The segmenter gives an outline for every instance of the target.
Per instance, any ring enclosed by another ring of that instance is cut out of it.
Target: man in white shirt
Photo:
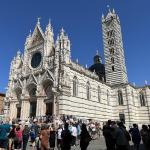
[[[75,125],[76,124],[73,124],[71,129],[72,139],[72,146],[75,146],[76,145],[77,133],[77,129]]]
[[[61,142],[62,138],[61,137],[62,130],[63,130],[61,125],[59,125],[59,127],[57,131],[57,146],[58,150],[60,150]]]

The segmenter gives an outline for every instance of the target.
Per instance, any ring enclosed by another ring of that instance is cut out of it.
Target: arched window
[[[76,75],[73,79],[73,96],[75,96],[76,98],[78,91],[78,84]]]
[[[111,61],[111,63],[114,64],[114,58],[112,56]]]
[[[109,39],[108,41],[108,45],[111,46],[115,45],[114,44],[114,39]]]
[[[90,83],[88,81],[86,86],[87,96],[88,101],[90,98]]]
[[[111,30],[107,32],[107,37],[112,37],[114,35],[114,31],[112,30]]]
[[[100,103],[101,99],[101,90],[99,85],[98,87],[98,100]]]
[[[110,48],[109,50],[111,55],[114,54],[114,48]]]
[[[112,66],[112,71],[115,71],[114,66]]]
[[[142,92],[140,92],[140,100],[141,106],[146,106],[144,93]]]
[[[118,101],[119,105],[123,105],[123,95],[121,90],[119,90],[118,93]]]

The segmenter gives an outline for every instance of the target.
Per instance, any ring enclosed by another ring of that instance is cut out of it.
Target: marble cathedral
[[[22,56],[19,51],[11,62],[8,86],[5,101],[5,115],[10,116],[10,118],[18,118],[25,119],[29,117],[36,117],[48,115],[73,115],[79,118],[99,120],[103,122],[108,119],[117,120],[122,120],[126,122],[126,124],[139,123],[149,123],[150,119],[150,87],[146,84],[142,87],[138,87],[129,83],[128,80],[125,62],[124,52],[121,29],[120,20],[114,10],[109,10],[106,16],[102,15],[102,25],[104,49],[105,64],[102,64],[101,58],[98,52],[94,57],[94,64],[89,67],[89,68],[81,66],[78,62],[73,62],[71,59],[71,52],[70,41],[64,30],[62,29],[57,37],[56,41],[54,41],[54,36],[53,29],[50,22],[47,26],[45,32],[41,29],[39,20],[38,20],[34,30],[26,39],[24,50],[24,54]]]

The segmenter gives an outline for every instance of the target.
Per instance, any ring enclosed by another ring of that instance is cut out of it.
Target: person
[[[79,123],[76,124],[77,132],[77,140],[76,144],[79,145],[80,137],[81,132],[81,128]]]
[[[27,122],[26,121],[25,126],[23,130],[23,150],[27,150],[26,149],[29,138],[30,132],[29,123]]]
[[[8,143],[7,131],[6,130],[4,124],[1,124],[0,127],[0,149],[2,150],[7,149]]]
[[[36,147],[37,149],[38,150],[39,148],[39,140],[40,126],[38,124],[38,120],[35,118],[33,121],[33,123],[31,127],[32,132],[33,132],[35,137],[33,142],[33,139],[32,141],[33,147]]]
[[[146,125],[142,125],[142,128],[140,132],[142,139],[145,150],[149,150],[150,148],[150,134],[147,126]]]
[[[71,145],[74,146],[76,146],[77,133],[77,129],[75,125],[76,124],[72,124],[71,129],[72,141]]]
[[[34,150],[35,148],[35,143],[36,137],[35,133],[34,128],[31,127],[30,134],[30,139],[31,145],[29,146],[33,147],[30,149]]]
[[[112,121],[110,120],[108,120],[106,124],[106,125],[103,126],[103,134],[104,136],[107,149],[108,150],[115,150],[115,140],[116,136],[113,135],[116,134],[115,131],[116,133],[115,128],[112,127]]]
[[[100,138],[101,132],[101,128],[100,123],[96,123],[96,130],[98,138]]]
[[[49,139],[50,149],[54,150],[55,146],[55,144],[56,134],[54,125],[52,125],[52,127],[50,129],[50,135]]]
[[[20,125],[16,125],[15,131],[14,144],[14,149],[16,149],[21,150],[22,146],[22,128],[21,130]]]
[[[92,139],[87,130],[86,125],[87,124],[82,124],[80,138],[80,146],[81,150],[86,150],[89,144],[89,143]]]
[[[140,132],[138,128],[138,125],[134,124],[133,123],[133,128],[130,128],[129,133],[130,133],[132,137],[132,141],[134,145],[134,149],[137,150],[139,150],[140,140],[141,142],[141,137]]]
[[[58,150],[60,150],[61,144],[61,139],[62,141],[61,135],[63,128],[62,130],[62,125],[58,125],[60,126],[58,127],[56,135],[57,135],[57,146]]]
[[[12,128],[8,136],[9,140],[9,145],[8,149],[11,150],[12,150],[14,143],[15,134],[15,130],[16,126],[14,125],[12,125]]]
[[[123,122],[118,122],[118,128],[116,130],[116,140],[117,150],[129,150],[130,148],[129,143],[130,137],[128,136],[130,136],[128,132],[126,130],[125,125],[124,127]]]
[[[48,142],[49,144],[49,134],[48,127],[45,123],[43,126],[42,124],[40,135],[41,146],[41,150],[48,150],[49,146]]]
[[[71,134],[69,130],[69,125],[70,124],[66,123],[65,122],[64,129],[61,134],[62,141],[61,144],[61,150],[71,150],[71,146],[72,138]]]

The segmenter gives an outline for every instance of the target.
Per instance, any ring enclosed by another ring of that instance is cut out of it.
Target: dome
[[[95,73],[100,77],[98,78],[102,81],[105,81],[105,68],[104,64],[100,63],[102,62],[101,59],[100,55],[98,53],[94,56],[94,60],[93,58],[94,62],[94,64],[93,65],[89,67],[89,70],[93,72],[97,72]]]

